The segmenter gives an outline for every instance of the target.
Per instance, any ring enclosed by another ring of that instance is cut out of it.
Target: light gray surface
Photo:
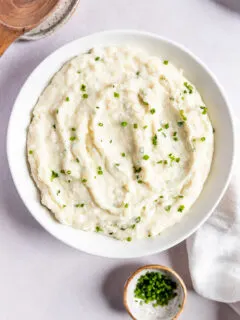
[[[127,28],[140,29],[157,33],[184,44],[206,62],[219,79],[227,91],[235,113],[240,116],[239,100],[240,44],[240,0],[81,0],[79,8],[71,20],[56,33],[48,38],[31,43],[21,42],[13,44],[0,60],[0,166],[1,170],[0,191],[0,320],[28,320],[76,320],[120,320],[129,319],[123,308],[121,301],[123,284],[128,274],[142,264],[157,263],[172,266],[180,273],[188,285],[189,291],[187,305],[181,319],[186,320],[236,320],[240,318],[226,305],[209,301],[199,296],[191,290],[191,283],[188,272],[185,242],[164,253],[140,259],[128,260],[119,260],[105,259],[87,255],[72,249],[59,242],[45,232],[29,214],[19,198],[13,185],[8,168],[5,149],[5,141],[8,120],[15,97],[30,72],[51,52],[67,42],[96,31],[115,28]],[[225,3],[228,7],[218,4]]]

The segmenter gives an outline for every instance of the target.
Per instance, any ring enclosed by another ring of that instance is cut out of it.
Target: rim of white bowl
[[[93,33],[69,42],[54,51],[39,63],[27,78],[19,91],[14,103],[9,120],[7,132],[7,154],[8,162],[12,178],[18,192],[24,204],[33,217],[38,221],[41,226],[53,236],[62,242],[80,251],[88,253],[88,254],[100,256],[108,258],[127,258],[129,259],[147,256],[164,251],[175,246],[185,240],[199,229],[211,215],[221,200],[230,182],[232,174],[235,155],[235,134],[233,116],[230,104],[225,91],[216,77],[203,61],[183,45],[167,38],[154,33],[131,29],[114,29]],[[113,35],[113,34],[147,36],[167,43],[181,50],[187,54],[200,65],[211,78],[219,90],[225,103],[229,116],[231,126],[232,146],[232,153],[228,173],[217,199],[212,207],[198,223],[188,231],[184,232],[182,236],[174,240],[170,241],[159,249],[153,248],[148,250],[148,252],[142,254],[131,252],[132,253],[119,256],[118,254],[114,255],[109,255],[106,251],[100,254],[96,251],[92,250],[82,250],[68,239],[63,239],[56,231],[49,227],[48,223],[45,223],[32,212],[29,205],[22,192],[13,168],[15,160],[11,156],[10,148],[11,149],[10,139],[12,123],[14,116],[15,108],[18,103],[18,101],[20,94],[32,75],[38,71],[47,60],[61,50],[72,44],[76,43],[80,40],[98,36]]]

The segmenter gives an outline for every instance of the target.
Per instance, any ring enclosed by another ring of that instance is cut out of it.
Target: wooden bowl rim
[[[178,273],[171,268],[170,267],[154,264],[150,265],[145,265],[139,268],[133,273],[130,275],[126,282],[124,286],[124,289],[123,300],[125,308],[133,320],[139,320],[135,318],[131,312],[128,306],[127,299],[127,292],[128,286],[134,277],[139,273],[144,270],[149,269],[158,269],[167,271],[175,276],[179,282],[183,290],[183,301],[181,305],[181,307],[177,313],[174,317],[173,320],[175,320],[179,317],[183,310],[186,302],[187,294],[187,290],[185,284],[183,280]]]
[[[2,25],[9,29],[10,30],[16,31],[20,31],[23,33],[24,33],[31,30],[35,28],[39,25],[51,15],[56,9],[60,4],[61,0],[57,0],[53,7],[49,10],[47,14],[40,19],[39,20],[39,21],[33,24],[31,24],[24,26],[17,26],[9,24],[5,21],[0,18],[0,25]]]

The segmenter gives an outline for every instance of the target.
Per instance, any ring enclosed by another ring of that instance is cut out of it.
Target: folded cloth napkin
[[[236,147],[236,154],[232,179],[225,195],[215,211],[205,224],[191,237],[187,241],[188,259],[193,286],[196,292],[205,297],[214,300],[227,303],[240,315],[240,150]],[[240,135],[240,122],[236,122],[236,141],[239,141]]]

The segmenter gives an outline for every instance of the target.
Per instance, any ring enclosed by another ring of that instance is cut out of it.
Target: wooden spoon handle
[[[25,32],[24,31],[23,29],[11,29],[4,25],[0,23],[0,57],[9,46],[12,43],[21,35]]]

